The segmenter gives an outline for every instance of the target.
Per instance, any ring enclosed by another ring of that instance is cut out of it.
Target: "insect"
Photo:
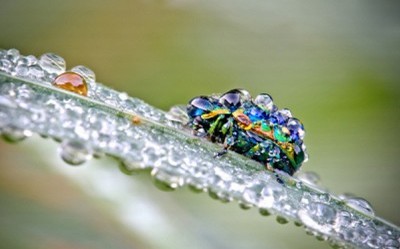
[[[303,124],[297,119],[293,117],[288,109],[279,110],[274,104],[271,96],[265,93],[260,94],[253,99],[247,90],[240,89],[233,89],[221,95],[201,96],[196,97],[189,101],[187,108],[187,113],[189,117],[189,125],[193,130],[195,135],[208,138],[211,142],[222,144],[224,149],[217,155],[220,156],[231,150],[262,163],[270,170],[280,170],[292,175],[299,169],[301,165],[307,158],[306,150],[303,140],[305,133]]]

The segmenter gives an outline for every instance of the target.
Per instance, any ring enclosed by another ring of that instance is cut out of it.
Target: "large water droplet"
[[[61,143],[59,152],[62,159],[67,163],[75,166],[80,165],[92,158],[92,149],[85,143],[81,141],[75,140],[66,140]]]
[[[1,130],[2,136],[7,142],[14,143],[19,142],[32,135],[32,132],[28,130],[22,129],[12,126],[6,126]]]
[[[58,55],[53,53],[46,53],[41,56],[38,63],[44,70],[51,74],[55,74],[57,75],[62,73],[65,72],[66,68],[66,63],[64,59]]]
[[[96,80],[95,73],[90,69],[84,66],[80,65],[78,65],[71,69],[71,71],[77,73],[82,76],[89,86],[89,88],[93,90]]]
[[[43,79],[45,75],[43,70],[39,65],[35,64],[28,67],[28,77],[35,80],[41,80]]]
[[[357,197],[351,194],[344,194],[339,196],[342,199],[347,203],[347,205],[357,210],[369,215],[374,215],[374,211],[372,205],[366,200],[360,197]]]
[[[334,225],[336,224],[337,216],[336,210],[326,204],[322,203],[311,203],[305,207],[307,208],[300,209],[298,213],[299,218],[303,224],[311,228],[319,231],[326,234],[332,230]]]
[[[186,107],[187,106],[182,105],[178,105],[170,108],[170,109],[166,115],[167,120],[173,125],[178,124],[182,125],[186,125],[189,121],[189,118],[187,114]]]

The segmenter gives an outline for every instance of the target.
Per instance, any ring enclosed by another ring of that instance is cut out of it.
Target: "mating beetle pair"
[[[240,89],[235,89],[225,93],[220,96],[213,95],[209,96],[199,96],[192,99],[187,106],[187,113],[189,117],[189,125],[194,131],[195,135],[209,138],[213,142],[223,144],[225,149],[219,155],[225,154],[226,150],[231,150],[262,163],[270,170],[278,169],[292,175],[298,170],[307,157],[303,140],[305,134],[303,125],[299,120],[293,117],[288,109],[279,110],[273,103],[272,97],[267,94],[261,94],[253,99],[247,91]]]

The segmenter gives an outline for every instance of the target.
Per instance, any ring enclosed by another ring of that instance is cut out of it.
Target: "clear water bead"
[[[0,71],[7,72],[5,73],[10,73],[11,67],[12,69],[12,64],[9,60],[5,59],[0,59]]]
[[[297,178],[303,182],[304,182],[311,185],[315,185],[315,186],[319,184],[320,182],[320,177],[317,173],[310,171],[302,172],[302,171],[297,174]]]
[[[59,152],[62,159],[67,163],[75,166],[80,165],[92,158],[92,151],[90,147],[84,142],[76,140],[66,140],[61,143]]]
[[[344,194],[338,197],[346,201],[347,205],[357,210],[372,216],[375,215],[372,205],[366,200],[360,197],[357,197],[351,194]]]
[[[14,143],[19,142],[32,135],[32,132],[28,130],[22,129],[12,126],[6,126],[8,127],[4,127],[1,131],[1,133],[5,141],[7,141],[11,143]]]
[[[35,80],[42,80],[44,78],[45,74],[43,70],[39,65],[35,64],[28,67],[28,77]]]
[[[76,73],[82,76],[89,85],[92,86],[96,81],[95,73],[90,69],[84,66],[80,65],[79,65],[72,68],[71,71]]]
[[[52,53],[46,53],[41,56],[38,63],[44,70],[51,74],[57,74],[57,75],[62,73],[65,72],[66,68],[66,63],[64,59],[60,56],[56,54]]]
[[[337,219],[337,214],[335,209],[326,204],[322,203],[311,203],[304,208],[303,208],[298,211],[298,216],[302,223],[307,226],[311,228],[319,231],[325,233],[327,233],[331,231],[336,223]]]
[[[20,64],[15,67],[15,72],[14,70],[15,75],[22,77],[23,77],[27,76],[29,72],[29,68],[28,68],[27,64]]]
[[[184,182],[184,180],[180,175],[180,174],[171,170],[157,168],[153,168],[152,172],[151,170],[151,175],[154,182],[155,186],[161,190],[167,191],[171,191],[176,189],[179,187],[183,186]]]
[[[272,97],[268,94],[264,93],[259,95],[254,99],[254,103],[266,111],[271,112],[274,110],[274,106]]]
[[[18,50],[13,48],[14,49],[9,49],[6,54],[6,59],[13,63],[16,63],[20,56],[20,54]]]

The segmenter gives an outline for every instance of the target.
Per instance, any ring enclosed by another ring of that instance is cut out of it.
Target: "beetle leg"
[[[234,145],[235,142],[233,134],[233,119],[234,118],[230,117],[227,122],[223,125],[221,131],[224,136],[225,134],[224,145],[224,146],[222,150],[216,153],[215,153],[214,157],[216,158],[220,158],[221,157],[227,153],[229,148]]]

